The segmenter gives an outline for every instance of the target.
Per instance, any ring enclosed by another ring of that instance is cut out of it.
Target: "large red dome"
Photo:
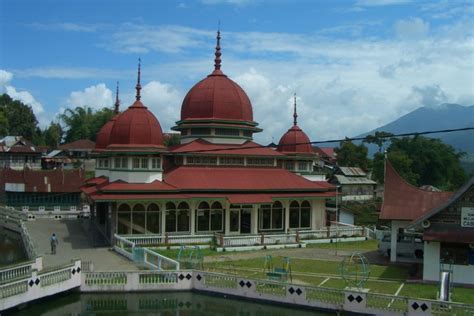
[[[161,126],[156,118],[143,104],[139,99],[125,111],[119,115],[117,117],[111,129],[108,147],[109,149],[125,147],[134,148],[159,147],[164,147],[163,142],[163,136]]]
[[[292,153],[313,154],[312,145],[311,147],[310,141],[307,135],[296,125],[295,125],[287,131],[282,137],[279,142],[277,150],[281,152]]]
[[[181,121],[197,119],[200,120],[204,119],[253,122],[253,115],[251,103],[247,95],[239,85],[230,79],[219,70],[215,70],[211,75],[197,83],[186,95],[182,104],[181,113]]]

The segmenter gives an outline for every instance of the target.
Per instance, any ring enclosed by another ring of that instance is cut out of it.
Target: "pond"
[[[193,292],[149,292],[145,293],[127,293],[87,294],[71,293],[42,301],[38,304],[34,304],[11,314],[17,316],[46,315],[112,315],[116,316],[143,315],[180,315],[213,316],[221,315],[230,316],[285,316],[336,315],[332,313],[328,313],[311,310],[300,310],[286,306],[276,306],[272,304],[263,304],[254,302],[207,295]]]

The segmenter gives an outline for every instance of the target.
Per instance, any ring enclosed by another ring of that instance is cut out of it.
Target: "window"
[[[126,169],[128,169],[128,158],[126,157],[122,157],[121,161],[122,160],[121,168]]]
[[[161,215],[159,207],[155,204],[153,203],[149,205],[148,204],[146,215],[146,233],[150,234],[156,234],[160,233],[161,227],[160,228],[161,219]]]
[[[131,216],[131,211],[130,206],[126,204],[123,204],[119,206],[117,213],[117,233],[120,235],[127,234],[131,234],[131,225],[132,221]]]
[[[165,226],[166,232],[189,232],[189,223],[190,213],[188,204],[184,202],[180,203],[176,209],[175,203],[169,202],[166,205],[166,209]]]
[[[219,160],[220,165],[244,165],[244,158],[242,157],[220,157]]]
[[[96,161],[97,168],[102,168],[102,159],[97,159],[97,163]]]
[[[187,159],[187,164],[192,165],[216,165],[217,163],[217,157],[209,156],[188,156]]]
[[[283,207],[280,202],[276,202],[272,205],[262,205],[259,211],[259,226],[260,230],[279,230],[283,229]]]
[[[221,204],[217,202],[213,203],[210,209],[208,202],[201,202],[198,207],[197,212],[197,232],[210,231],[223,231],[223,210]]]
[[[161,169],[161,159],[159,158],[153,158],[151,159],[152,163],[152,169]]]
[[[114,167],[118,169],[119,168],[121,168],[121,159],[120,157],[116,157],[114,160]]]
[[[141,158],[141,168],[144,169],[148,169],[148,158]]]
[[[143,234],[146,232],[145,225],[146,218],[145,207],[141,204],[137,204],[133,207],[132,214],[132,234]]]
[[[217,128],[215,130],[215,135],[233,136],[239,136],[239,130],[235,129]]]
[[[274,159],[270,158],[247,158],[247,165],[264,166],[273,166],[274,162]]]
[[[133,158],[133,163],[132,165],[133,169],[137,169],[140,168],[140,158]]]
[[[191,135],[204,135],[204,136],[212,134],[210,128],[191,128]]]
[[[201,202],[198,207],[197,212],[197,231],[208,231],[209,229],[210,215],[210,209],[208,203],[204,202]]]
[[[309,167],[309,162],[305,161],[298,161],[298,170],[301,171],[307,171],[309,170],[308,165]]]
[[[104,159],[103,162],[103,167],[105,168],[109,168],[109,159]]]
[[[294,165],[294,161],[285,161],[285,162],[284,166],[286,170],[288,170],[293,171],[295,167]]]
[[[210,226],[211,226],[210,230],[213,231],[223,231],[223,222],[224,218],[223,215],[224,211],[221,204],[218,202],[214,202],[211,207],[211,214],[210,218],[211,222]]]
[[[240,228],[240,210],[238,209],[231,210],[233,209],[230,210],[230,232],[239,232]]]
[[[460,265],[469,265],[469,257],[470,251],[469,244],[453,243],[441,243],[440,250],[440,260],[442,263],[446,263]]]
[[[289,222],[289,228],[311,228],[311,207],[309,201],[303,201],[300,206],[298,202],[292,201],[290,205],[289,216],[290,217]]]
[[[243,132],[243,136],[248,137],[252,137],[252,131],[250,131],[244,130]]]

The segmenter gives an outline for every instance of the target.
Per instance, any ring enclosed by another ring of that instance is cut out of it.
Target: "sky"
[[[120,87],[121,110],[127,108],[134,100],[138,57],[142,60],[142,101],[156,115],[165,133],[179,120],[182,100],[191,87],[213,71],[216,30],[220,21],[223,72],[246,91],[253,105],[254,119],[264,131],[255,135],[256,140],[264,144],[277,141],[292,124],[293,93],[297,94],[298,124],[313,142],[354,136],[381,126],[421,106],[435,107],[445,103],[474,105],[474,0],[413,1],[407,0],[272,0],[197,0],[193,1],[55,0],[0,0],[0,91],[31,106],[42,128],[47,127],[64,109],[86,106],[96,109],[113,106],[117,80]]]

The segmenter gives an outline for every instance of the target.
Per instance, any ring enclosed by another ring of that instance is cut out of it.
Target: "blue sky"
[[[265,131],[255,137],[262,143],[277,141],[292,124],[291,108],[293,92],[298,94],[299,124],[313,140],[353,136],[384,124],[420,106],[436,106],[446,102],[474,105],[474,1],[356,0],[352,1],[214,0],[179,1],[90,1],[44,1],[0,0],[0,93],[4,92],[31,105],[44,128],[63,108],[87,105],[96,108],[112,105],[116,81],[120,81],[122,108],[131,104],[134,93],[137,59],[142,58],[143,101],[155,114],[166,132],[179,118],[182,99],[191,86],[212,71],[217,23],[221,21],[223,71],[244,88],[252,101],[255,119]]]

